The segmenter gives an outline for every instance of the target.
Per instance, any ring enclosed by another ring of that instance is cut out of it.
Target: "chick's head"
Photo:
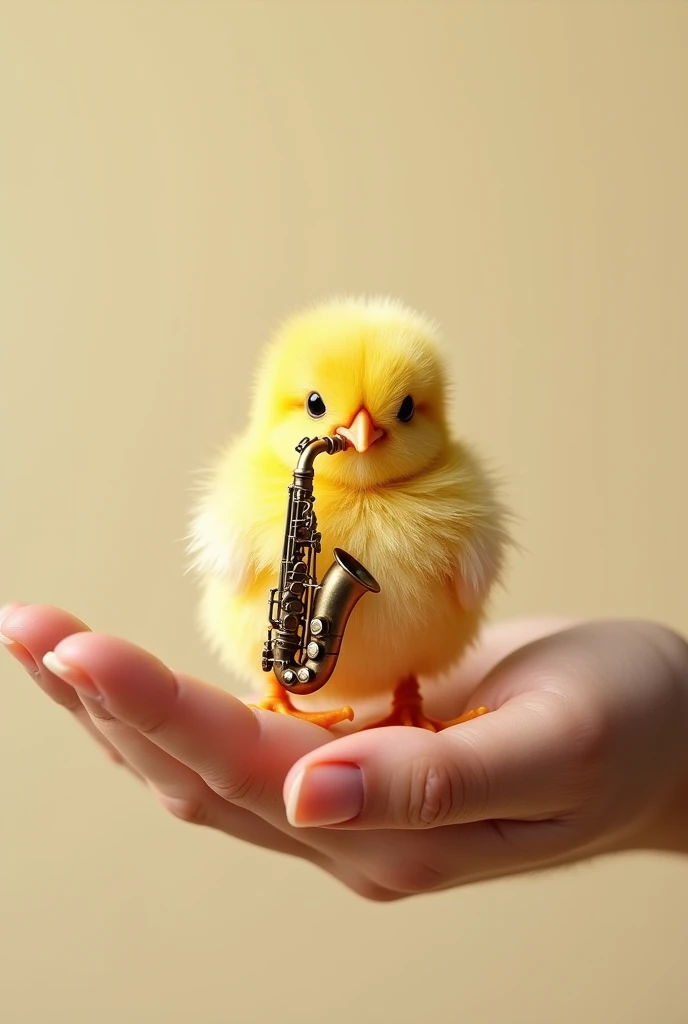
[[[416,475],[440,457],[448,439],[445,402],[447,376],[433,325],[422,316],[391,300],[347,300],[325,303],[292,317],[281,327],[266,350],[258,372],[250,424],[258,439],[292,471],[296,462],[295,445],[304,437],[341,434],[349,441],[346,453],[318,459],[317,476],[345,486],[360,488],[379,486]]]

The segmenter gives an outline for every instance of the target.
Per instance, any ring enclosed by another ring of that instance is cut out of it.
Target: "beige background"
[[[687,631],[686,340],[688,5],[684,3],[448,3],[14,2],[0,1],[0,258],[1,404],[0,598],[60,603],[101,629],[124,634],[184,669],[227,683],[192,629],[193,584],[182,576],[185,515],[193,471],[243,420],[253,351],[285,311],[333,291],[391,292],[439,317],[452,340],[458,390],[457,425],[504,471],[524,547],[494,616],[546,611],[655,617]],[[306,867],[176,822],[102,758],[8,659],[1,662],[0,1018],[6,1022],[328,1022],[423,1021],[672,1024],[687,1020],[688,868],[671,858],[629,858],[392,905],[367,904]]]

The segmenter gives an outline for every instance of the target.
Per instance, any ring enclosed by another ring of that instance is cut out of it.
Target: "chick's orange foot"
[[[307,712],[296,709],[291,702],[288,692],[276,680],[269,684],[265,697],[257,704],[250,704],[250,708],[270,711],[307,721],[326,729],[330,729],[341,722],[353,720],[354,714],[351,707],[346,706],[328,711],[321,711]]]
[[[410,726],[425,729],[429,731],[438,732],[455,725],[461,724],[487,713],[489,709],[483,706],[471,710],[456,718],[445,721],[428,717],[423,710],[423,703],[417,680],[412,677],[403,681],[395,690],[391,713],[380,721],[364,726],[362,730],[392,726]]]

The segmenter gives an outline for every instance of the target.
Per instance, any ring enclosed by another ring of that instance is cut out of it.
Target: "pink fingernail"
[[[0,642],[7,645],[17,642],[2,634],[2,625],[4,621],[9,615],[23,607],[19,602],[11,602],[3,605],[0,609]]]
[[[43,656],[43,663],[48,670],[90,699],[101,701],[102,697],[92,679],[80,668],[66,663],[51,650]]]
[[[0,642],[5,646],[7,650],[32,676],[38,676],[40,673],[40,668],[28,650],[20,643],[0,634]]]
[[[316,827],[342,823],[358,816],[363,808],[364,800],[364,790],[362,772],[358,766],[351,764],[333,764],[307,766],[296,778],[289,792],[286,807],[287,818],[291,825],[302,827]]]
[[[24,606],[17,602],[7,603],[0,608],[0,644],[4,645],[8,651],[34,678],[40,674],[40,669],[35,660],[28,650],[19,642],[1,632],[1,628],[5,620],[15,611]]]

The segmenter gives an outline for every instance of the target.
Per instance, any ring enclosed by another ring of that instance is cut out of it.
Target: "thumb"
[[[491,819],[539,820],[571,811],[579,802],[590,766],[589,744],[580,741],[592,731],[581,728],[571,703],[550,690],[513,699],[494,712],[437,734],[409,727],[386,727],[340,738],[301,758],[287,773],[283,793],[289,822],[296,827],[337,826],[349,829],[419,829]]]

